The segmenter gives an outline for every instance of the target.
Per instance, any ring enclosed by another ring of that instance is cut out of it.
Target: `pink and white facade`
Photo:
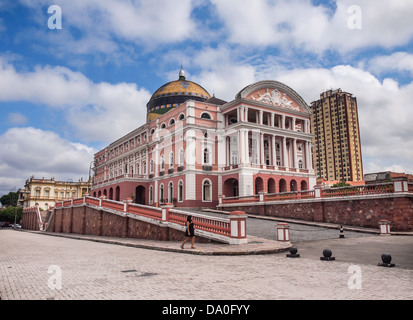
[[[177,207],[215,207],[218,203],[220,195],[227,197],[252,195],[261,192],[272,193],[307,190],[312,188],[316,184],[312,161],[312,137],[310,127],[311,111],[302,98],[293,90],[284,84],[274,81],[261,81],[250,85],[241,90],[231,102],[225,102],[214,97],[197,102],[189,96],[187,100],[117,140],[95,154],[94,178],[91,195],[95,197],[105,196],[109,199],[120,200],[131,198],[137,203],[155,206],[164,202],[172,203]]]

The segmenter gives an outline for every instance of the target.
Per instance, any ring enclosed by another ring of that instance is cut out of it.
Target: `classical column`
[[[264,134],[262,133],[260,133],[260,150],[261,162],[260,160],[261,165],[265,165],[264,152]]]
[[[259,110],[259,124],[262,125],[263,123],[263,110]]]
[[[245,136],[244,140],[245,146],[245,161],[246,163],[250,163],[249,154],[249,131],[247,130],[244,131]]]
[[[281,115],[281,128],[284,129],[285,129],[285,115]]]
[[[244,121],[247,122],[248,122],[248,107],[244,107]]]
[[[245,138],[243,130],[240,130],[238,135],[239,139],[238,149],[239,151],[240,163],[245,163],[244,148],[245,143],[244,142],[244,138]]]
[[[312,142],[308,141],[306,143],[306,169],[310,170],[312,169],[311,166],[311,143]]]
[[[292,121],[291,130],[294,131],[296,130],[296,118],[294,117],[292,117]]]
[[[276,150],[275,146],[276,146],[275,140],[275,136],[273,134],[271,137],[271,142],[272,158],[272,165],[274,166],[278,165],[276,163]]]
[[[297,157],[297,140],[295,139],[293,139],[293,162],[294,160],[293,166],[294,168],[298,168]]]
[[[287,168],[290,165],[288,165],[287,148],[286,141],[286,137],[282,137],[282,152],[283,162],[283,166]]]

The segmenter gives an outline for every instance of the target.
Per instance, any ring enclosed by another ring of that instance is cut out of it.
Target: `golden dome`
[[[172,81],[165,84],[156,90],[147,104],[147,120],[151,121],[188,100],[205,101],[211,97],[209,93],[201,86],[194,82],[186,80],[184,71],[181,67],[178,80]]]
[[[207,91],[199,85],[191,81],[184,79],[180,79],[175,81],[170,82],[162,86],[152,95],[151,100],[161,97],[165,97],[175,95],[182,95],[199,97],[207,99],[212,98]]]

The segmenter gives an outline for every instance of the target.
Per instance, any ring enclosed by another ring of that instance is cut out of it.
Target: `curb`
[[[285,246],[278,248],[265,248],[261,249],[253,248],[249,249],[244,247],[249,244],[243,245],[243,247],[238,250],[226,250],[218,247],[217,250],[196,250],[175,248],[137,243],[129,242],[127,237],[124,241],[120,241],[119,238],[113,238],[113,240],[109,238],[93,237],[71,234],[54,233],[21,229],[17,231],[28,232],[43,235],[66,238],[77,240],[91,241],[100,243],[118,245],[143,249],[153,250],[178,253],[199,255],[222,256],[256,255],[267,254],[273,254],[287,251],[293,245],[290,243],[285,243]]]

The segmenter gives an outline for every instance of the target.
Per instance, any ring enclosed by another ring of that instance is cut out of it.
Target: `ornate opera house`
[[[216,207],[220,194],[226,197],[249,196],[260,192],[273,193],[312,189],[316,182],[312,161],[312,136],[310,128],[311,110],[299,94],[289,87],[277,81],[262,81],[249,85],[237,93],[234,100],[227,102],[210,95],[203,87],[186,79],[182,68],[178,80],[164,84],[153,94],[147,105],[146,123],[112,143],[95,154],[93,183],[91,195],[97,197],[104,196],[108,199],[119,200],[130,198],[137,203],[149,205],[157,205],[163,203],[172,203],[177,207]]]

